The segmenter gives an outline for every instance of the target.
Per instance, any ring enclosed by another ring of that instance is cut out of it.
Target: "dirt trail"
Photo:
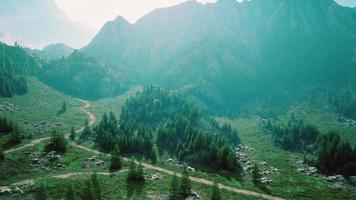
[[[219,188],[232,192],[255,197],[260,198],[271,200],[283,200],[280,198],[273,196],[252,191],[242,189],[238,189],[233,187],[221,184],[218,184]],[[170,175],[176,174],[179,178],[183,175],[181,173],[177,173],[173,171],[163,168],[151,165],[152,164],[142,163],[145,169],[149,169]],[[92,113],[86,110],[90,108],[90,102],[83,100],[78,100],[84,104],[84,105],[81,111],[88,115],[89,121],[89,126],[93,125],[96,121],[96,117]],[[43,138],[35,140],[30,143],[20,147],[6,151],[4,153],[8,153],[20,150],[41,143],[41,142],[49,139],[49,137],[45,137],[47,138]],[[66,173],[66,174],[50,176],[50,177],[55,178],[59,178],[66,179],[75,176],[93,174],[90,172],[78,172],[76,173]],[[90,148],[77,144],[71,141],[70,144],[76,147],[81,149],[92,153],[101,155],[110,156],[110,154],[106,154]],[[193,177],[191,175],[190,180],[194,182],[211,186],[213,183],[212,181],[201,178]],[[14,184],[34,183],[34,180],[25,180]],[[96,174],[107,176],[111,173],[102,172]],[[75,131],[78,133],[82,131],[85,128],[83,127]],[[130,160],[127,158],[123,158],[125,161]],[[65,134],[67,138],[70,134]]]
[[[9,153],[17,151],[24,149],[28,147],[31,147],[36,145],[42,142],[50,139],[50,137],[45,137],[43,138],[37,139],[32,141],[29,143],[19,147],[5,151],[3,152],[5,153]],[[88,109],[90,108],[90,104],[88,101],[82,100],[78,100],[84,104],[83,108],[81,108],[81,112],[85,113],[88,116],[89,120],[89,126],[92,126],[96,121],[96,117],[92,113],[87,110]],[[77,130],[74,132],[78,133],[82,131],[83,131],[84,127],[82,127]],[[64,136],[67,138],[68,138],[70,134],[68,133]]]

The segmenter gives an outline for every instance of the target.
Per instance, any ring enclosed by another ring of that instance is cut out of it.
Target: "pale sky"
[[[120,15],[127,19],[129,22],[133,23],[138,20],[138,19],[152,10],[156,8],[167,7],[175,5],[183,2],[187,0],[55,0],[60,9],[61,9],[73,20],[77,22],[88,24],[94,28],[99,29],[109,20],[113,20]],[[356,6],[356,0],[336,0],[341,4],[349,6]],[[202,3],[212,2],[216,2],[216,0],[196,0]],[[243,0],[236,0],[241,1]]]
[[[106,21],[115,19],[118,15],[122,16],[130,22],[133,23],[138,19],[152,10],[156,8],[172,6],[183,2],[186,0],[55,0],[59,8],[63,10],[71,19],[77,22],[86,23],[94,28],[99,29],[103,26]],[[202,3],[210,2],[214,2],[217,0],[198,0]]]

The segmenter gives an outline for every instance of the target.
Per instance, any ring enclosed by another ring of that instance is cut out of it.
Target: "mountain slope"
[[[8,46],[4,44],[0,43],[0,97],[11,97],[16,94],[21,95],[27,93],[27,83],[24,75],[29,74],[33,74],[39,69],[40,65],[37,60],[27,55],[24,50],[17,46],[13,47],[14,46]]]
[[[126,89],[126,85],[127,79],[125,75],[117,71],[113,72],[109,66],[103,62],[95,58],[86,56],[75,50],[71,55],[66,58],[55,60],[45,64],[39,73],[40,80],[62,92],[82,98],[91,99],[97,99],[105,97],[109,97],[117,95]]]
[[[304,86],[316,84],[339,85],[347,84],[350,78],[349,73],[355,64],[351,60],[355,45],[356,13],[354,9],[342,7],[332,0],[319,0],[315,1],[301,0],[297,2],[293,2],[286,0],[252,0],[240,4],[233,0],[221,0],[214,4],[201,5],[192,0],[173,7],[153,10],[134,24],[130,24],[120,17],[113,21],[107,23],[90,44],[81,50],[82,52],[99,57],[116,66],[135,73],[138,81],[145,83],[154,83],[175,88],[179,88],[191,84],[195,84],[207,94],[223,104],[236,104],[256,98],[278,88],[292,90]]]
[[[75,23],[68,18],[57,6],[53,0],[0,0],[0,41],[12,44],[17,41],[19,43],[24,46],[34,48],[39,48],[54,43],[64,43],[74,47],[79,48],[87,44],[92,38],[94,34],[94,30],[85,25]]]

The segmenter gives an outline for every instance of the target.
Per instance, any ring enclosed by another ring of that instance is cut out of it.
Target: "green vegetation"
[[[26,78],[22,75],[32,73],[36,71],[38,67],[37,61],[33,58],[29,56],[18,46],[13,47],[0,43],[0,97],[11,97],[16,94],[19,95],[23,95],[27,93],[28,89]]]
[[[94,100],[106,97],[116,96],[126,90],[125,80],[117,73],[113,73],[111,67],[96,58],[89,57],[75,50],[71,55],[64,59],[60,59],[52,61],[44,65],[43,69],[39,73],[38,77],[44,82],[60,91],[77,97]]]
[[[121,169],[123,164],[122,163],[122,159],[120,154],[120,150],[118,145],[116,145],[114,149],[111,153],[111,158],[110,171],[112,171],[113,172]]]
[[[288,122],[288,127],[280,123],[269,120],[263,125],[263,128],[268,130],[268,131],[272,132],[272,139],[275,145],[279,146],[287,150],[302,152],[313,152],[315,149],[315,144],[317,139],[320,134],[319,130],[315,127],[310,125],[309,124],[305,125],[302,119],[297,119],[293,113]]]
[[[2,117],[0,115],[0,137],[2,137],[3,138],[1,142],[0,143],[0,149],[5,149],[21,143],[22,140],[24,135],[23,132],[16,123],[12,121],[7,119],[8,118]]]
[[[169,200],[180,200],[179,186],[179,182],[178,178],[176,174],[175,173],[172,177],[171,181],[170,188]]]
[[[67,143],[64,137],[63,133],[57,132],[55,129],[52,133],[51,138],[49,142],[45,147],[45,152],[49,152],[54,151],[58,153],[63,154],[67,151]]]
[[[47,194],[46,187],[44,185],[40,185],[36,191],[35,199],[38,200],[47,200]]]
[[[179,95],[165,89],[154,87],[147,87],[134,98],[129,99],[124,105],[120,118],[120,129],[125,130],[133,130],[138,135],[142,135],[143,139],[147,144],[143,152],[149,153],[153,151],[151,141],[153,141],[153,132],[157,135],[156,143],[160,153],[167,152],[183,161],[206,170],[211,170],[236,177],[238,177],[242,170],[231,147],[240,143],[237,132],[227,124],[221,126],[213,119],[201,113],[195,105],[187,101]],[[134,145],[137,151],[142,145]],[[156,153],[151,153],[148,157],[152,158]],[[200,124],[205,124],[206,127],[202,128]],[[127,147],[123,149],[131,149]],[[138,138],[137,141],[142,141]]]
[[[210,200],[220,200],[222,199],[220,194],[220,190],[218,186],[218,183],[215,181],[212,187],[211,196],[210,195]]]
[[[356,176],[356,148],[353,150],[349,143],[342,140],[339,134],[334,132],[333,132],[320,136],[318,140],[317,159],[316,164],[320,170],[324,173],[329,174],[336,174],[334,173],[341,174],[347,176]]]
[[[189,178],[189,172],[187,166],[184,166],[182,173],[182,177],[180,183],[180,195],[181,199],[185,199],[190,196],[191,192],[191,182]]]
[[[259,168],[259,167],[256,163],[253,165],[252,174],[252,181],[256,187],[257,186],[261,183],[260,182],[261,176]]]
[[[75,141],[76,137],[76,133],[75,132],[74,127],[72,127],[70,133],[69,138],[73,141]]]
[[[143,167],[141,163],[137,164],[136,163],[134,160],[131,160],[129,166],[129,172],[127,178],[128,181],[144,181],[145,178],[144,177]]]

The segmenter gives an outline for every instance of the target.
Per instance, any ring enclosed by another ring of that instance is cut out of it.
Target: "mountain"
[[[350,73],[356,64],[352,59],[355,48],[356,10],[351,8],[343,7],[332,0],[298,0],[297,2],[288,0],[253,0],[240,3],[233,0],[220,0],[216,3],[203,5],[194,1],[188,1],[173,7],[157,9],[143,17],[134,24],[129,23],[121,17],[107,23],[88,46],[84,47],[81,51],[89,55],[101,58],[115,66],[125,69],[136,74],[136,79],[143,83],[152,83],[175,88],[179,88],[193,84],[208,101],[221,102],[218,104],[237,104],[267,95],[273,90],[279,93],[286,91],[293,91],[301,87],[318,84],[338,86],[348,84],[351,78]]]
[[[64,44],[60,43],[56,44],[51,44],[47,46],[46,46],[42,49],[44,50],[32,49],[27,48],[26,51],[30,54],[36,57],[38,57],[45,60],[53,60],[65,57],[67,57],[73,53],[74,51],[74,49]]]
[[[41,48],[47,45],[55,43],[64,43],[74,47],[79,48],[87,44],[91,40],[95,33],[93,29],[85,25],[76,23],[70,20],[57,6],[53,0],[0,0],[0,41],[10,44],[14,44],[16,42],[24,46],[32,48]]]
[[[38,71],[40,67],[40,63],[35,59],[27,54],[23,49],[18,46],[9,46],[0,42],[0,97],[11,97],[16,94],[17,95],[21,95],[27,93],[27,83],[24,75],[34,74]]]
[[[121,74],[117,69],[114,73],[110,66],[98,59],[84,55],[76,50],[66,58],[51,61],[45,64],[38,74],[39,79],[50,86],[64,93],[83,98],[94,100],[105,97],[111,97],[121,93],[127,89],[128,80],[126,74]]]

